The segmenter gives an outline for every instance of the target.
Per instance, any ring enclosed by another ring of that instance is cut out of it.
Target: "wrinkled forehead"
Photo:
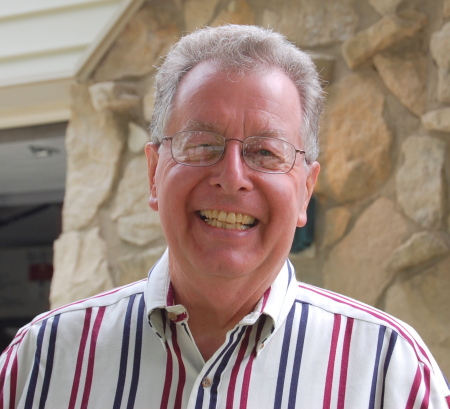
[[[281,69],[265,67],[258,71],[234,70],[212,61],[207,61],[198,65],[188,72],[180,82],[174,101],[172,102],[171,113],[166,131],[166,136],[185,129],[196,129],[207,130],[222,133],[226,131],[236,131],[235,127],[242,126],[245,130],[245,136],[269,134],[280,135],[288,135],[287,139],[300,147],[301,109],[301,102],[297,88],[291,79]]]

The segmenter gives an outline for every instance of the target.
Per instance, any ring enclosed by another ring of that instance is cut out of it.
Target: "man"
[[[297,282],[288,256],[295,228],[306,224],[306,209],[319,172],[317,138],[322,93],[315,69],[308,56],[287,42],[281,35],[255,27],[226,26],[197,31],[181,40],[170,52],[157,76],[155,109],[151,127],[153,144],[147,145],[151,208],[158,211],[169,248],[145,280],[42,315],[22,330],[0,359],[0,407],[37,408],[333,408],[449,408],[449,388],[427,348],[411,328],[384,313],[337,294]]]

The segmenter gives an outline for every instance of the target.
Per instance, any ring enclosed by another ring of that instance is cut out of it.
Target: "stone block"
[[[386,266],[389,269],[396,272],[408,268],[419,265],[445,253],[449,251],[450,247],[444,236],[438,233],[425,231],[413,234],[411,238],[394,250],[391,257]]]
[[[441,30],[436,32],[432,34],[430,44],[430,51],[439,68],[442,68],[448,70],[450,69],[450,22],[443,26]]]
[[[344,42],[342,47],[343,55],[348,65],[352,70],[377,53],[387,49],[393,45],[413,36],[425,26],[427,22],[427,16],[415,10],[411,9],[404,12],[398,15],[393,15],[385,16],[376,23],[368,28],[358,33]]]
[[[445,18],[450,17],[450,0],[443,0],[443,17]]]
[[[210,24],[214,17],[214,14],[219,0],[187,0],[184,4],[184,19],[186,30],[187,32],[191,32],[198,28],[200,28]]]
[[[176,23],[176,19],[161,7],[148,5],[144,7],[132,17],[98,67],[94,74],[94,81],[99,82],[108,81],[133,77],[138,77],[146,75],[153,71],[154,66],[158,64],[158,59],[161,55],[165,55],[170,45],[174,43],[179,36],[179,27]]]
[[[413,53],[401,57],[391,54],[377,54],[374,58],[374,63],[377,70],[386,86],[400,101],[400,102],[414,114],[418,116],[424,113],[426,98],[426,59],[424,55],[419,53]]]
[[[117,174],[121,156],[125,142],[124,125],[110,112],[96,112],[91,105],[88,90],[84,87],[78,86],[73,89],[72,97],[74,104],[72,115],[66,134],[67,164],[66,187],[63,211],[63,225],[64,231],[77,230],[85,227],[92,222],[100,207],[110,195]]]
[[[447,257],[437,264],[403,282],[398,282],[388,289],[386,296],[385,310],[413,326],[424,339],[444,373],[450,373],[450,329],[449,325],[450,319],[450,278],[450,257]]]
[[[444,142],[438,139],[426,136],[422,137],[416,136],[410,136],[404,142],[401,149],[404,159],[403,163],[398,170],[396,176],[397,198],[405,213],[409,217],[421,226],[427,229],[440,229],[444,214],[444,196],[445,192],[443,171],[444,169],[446,147]]]
[[[305,0],[301,1],[293,0],[278,2],[275,10],[266,8],[263,13],[261,25],[265,27],[274,27],[285,35],[292,41],[296,43],[301,47],[306,48],[336,43],[343,41],[354,34],[358,25],[358,16],[353,7],[352,0],[346,0],[319,2],[315,0]]]
[[[323,172],[319,175],[321,191],[340,203],[347,202],[362,198],[374,192],[386,179],[390,172],[391,165],[390,154],[392,135],[383,117],[385,98],[375,76],[369,72],[362,74],[353,74],[346,77],[334,85],[330,90],[330,97],[328,101],[328,110],[324,123],[323,130],[326,142],[321,159],[323,163]]]
[[[146,94],[144,95],[143,100],[143,116],[147,123],[150,123],[152,118],[154,106],[155,97],[154,82],[154,75],[149,78],[148,90]]]
[[[94,84],[89,87],[89,91],[93,107],[98,111],[104,111],[108,110],[116,112],[124,112],[132,110],[140,104],[141,99],[137,92],[136,87],[133,83],[125,82],[111,82],[105,82]]]
[[[116,220],[120,217],[127,216],[137,213],[141,213],[149,210],[148,204],[149,190],[149,186],[147,172],[147,161],[145,155],[141,155],[134,158],[127,164],[123,175],[119,183],[114,203],[114,207],[111,216],[112,220]]]
[[[450,104],[450,70],[441,68],[439,68],[438,71],[438,89],[437,91],[438,101],[445,104]]]
[[[146,143],[150,141],[150,136],[148,132],[144,129],[138,125],[132,122],[128,123],[128,150],[133,153],[143,153]]]
[[[113,283],[108,269],[106,251],[106,244],[100,236],[98,228],[94,228],[86,232],[72,232],[63,233],[54,243],[54,275],[51,284],[50,300],[52,309],[77,300],[85,298],[107,290],[113,288]]]
[[[318,72],[319,72],[321,80],[324,82],[323,86],[326,86],[332,81],[333,77],[335,62],[335,58],[327,55],[315,53],[309,53],[311,58],[312,58]]]
[[[117,272],[117,281],[119,286],[125,285],[142,279],[147,277],[149,271],[162,255],[166,249],[166,245],[157,247],[151,248],[137,255],[128,256],[124,257],[119,260],[116,268]]]
[[[386,288],[391,281],[394,273],[383,268],[385,261],[390,255],[393,249],[400,245],[408,234],[408,224],[404,217],[396,211],[394,203],[386,198],[379,198],[362,213],[351,230],[330,252],[323,269],[325,288],[339,292],[375,306]]]
[[[395,14],[399,5],[404,1],[402,0],[369,0],[369,2],[380,14],[384,15]]]
[[[323,247],[331,246],[341,239],[345,233],[349,222],[351,217],[351,213],[347,208],[343,207],[336,207],[329,210],[325,213],[325,227],[324,238],[322,244]]]
[[[255,23],[254,18],[254,14],[252,9],[246,0],[230,0],[224,9],[221,9],[219,13],[214,19],[211,23],[211,26],[217,26],[225,24],[225,23],[230,24],[251,25]]]
[[[450,132],[450,107],[446,107],[448,108],[443,108],[436,110],[428,112],[422,116],[422,123],[424,127],[428,130],[446,132]]]
[[[119,217],[117,224],[118,234],[121,239],[127,242],[141,246],[148,244],[153,241],[162,238],[163,234],[159,219],[158,213],[149,209],[145,212]]]

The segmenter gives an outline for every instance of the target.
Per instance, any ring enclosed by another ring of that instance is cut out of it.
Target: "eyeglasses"
[[[271,137],[257,136],[251,136],[246,138],[242,141],[238,139],[227,139],[222,135],[214,132],[204,131],[183,131],[177,133],[170,137],[165,137],[161,140],[172,140],[171,149],[172,157],[177,163],[189,166],[200,167],[212,166],[220,161],[224,155],[226,142],[233,140],[242,143],[242,155],[246,164],[252,169],[261,172],[279,174],[287,173],[293,168],[297,153],[305,154],[305,151],[296,149],[292,144],[284,140]]]

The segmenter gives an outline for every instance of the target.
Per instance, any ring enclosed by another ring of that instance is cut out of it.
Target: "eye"
[[[268,157],[272,156],[276,156],[276,153],[271,151],[267,149],[261,149],[255,154],[262,156]]]

